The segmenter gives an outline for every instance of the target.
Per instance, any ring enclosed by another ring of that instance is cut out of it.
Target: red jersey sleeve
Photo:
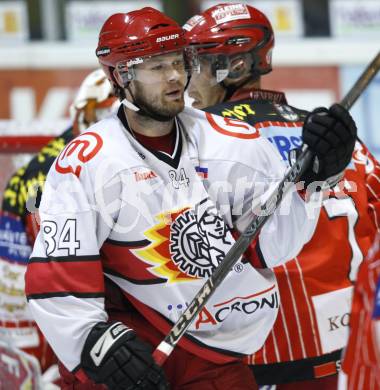
[[[368,201],[368,211],[378,231],[380,231],[380,165],[374,156],[370,153],[365,145],[361,142],[357,142],[353,155],[353,159],[356,169],[365,171],[365,178]]]

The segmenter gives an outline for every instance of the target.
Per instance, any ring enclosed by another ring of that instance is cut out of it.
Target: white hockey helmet
[[[86,130],[91,125],[102,119],[111,113],[120,104],[114,94],[113,89],[105,74],[102,69],[97,69],[89,74],[82,83],[75,98],[70,107],[70,116],[73,124],[74,136]]]

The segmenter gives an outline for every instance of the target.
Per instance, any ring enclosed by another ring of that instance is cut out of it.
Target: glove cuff
[[[81,356],[81,365],[85,373],[98,384],[100,382],[99,371],[103,361],[105,361],[117,345],[118,342],[121,337],[130,333],[130,339],[135,338],[135,332],[130,328],[120,322],[111,323],[101,322],[95,325],[91,330],[85,342]]]
[[[309,185],[314,182],[319,182],[321,185],[316,186],[316,190],[319,191],[333,188],[343,179],[344,175],[344,170],[321,181],[320,175],[315,173],[312,168],[308,168],[303,174],[299,181],[304,181],[304,190],[308,189]],[[289,153],[288,158],[290,166],[294,165],[298,157],[301,152],[301,149],[292,149]],[[313,164],[314,165],[316,161],[314,157]]]

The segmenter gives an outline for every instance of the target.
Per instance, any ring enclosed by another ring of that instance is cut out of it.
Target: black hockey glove
[[[112,323],[112,324],[101,322],[94,326],[86,340],[81,357],[81,365],[86,374],[97,383],[101,383],[107,385],[110,390],[130,390],[134,389],[155,390],[160,390],[169,389],[163,370],[153,361],[151,348],[148,344],[138,339],[135,332],[120,322]]]
[[[305,172],[300,180],[305,182],[305,187],[315,181],[327,181],[331,187],[337,184],[343,176],[343,171],[350,162],[354,148],[357,133],[357,129],[354,121],[348,111],[339,104],[334,104],[329,109],[323,108],[318,108],[312,111],[307,117],[304,122],[302,135],[304,144],[308,145],[310,151],[315,154],[314,160],[309,169]]]

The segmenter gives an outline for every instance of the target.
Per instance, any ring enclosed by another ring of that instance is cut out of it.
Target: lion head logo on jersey
[[[143,234],[152,242],[148,246],[142,249],[135,250],[135,254],[140,258],[153,264],[149,271],[160,277],[166,277],[169,282],[180,282],[209,277],[223,259],[230,246],[233,244],[233,240],[223,219],[219,216],[215,207],[206,199],[198,204],[193,208],[185,208],[178,211],[162,214],[156,217],[160,222]]]

